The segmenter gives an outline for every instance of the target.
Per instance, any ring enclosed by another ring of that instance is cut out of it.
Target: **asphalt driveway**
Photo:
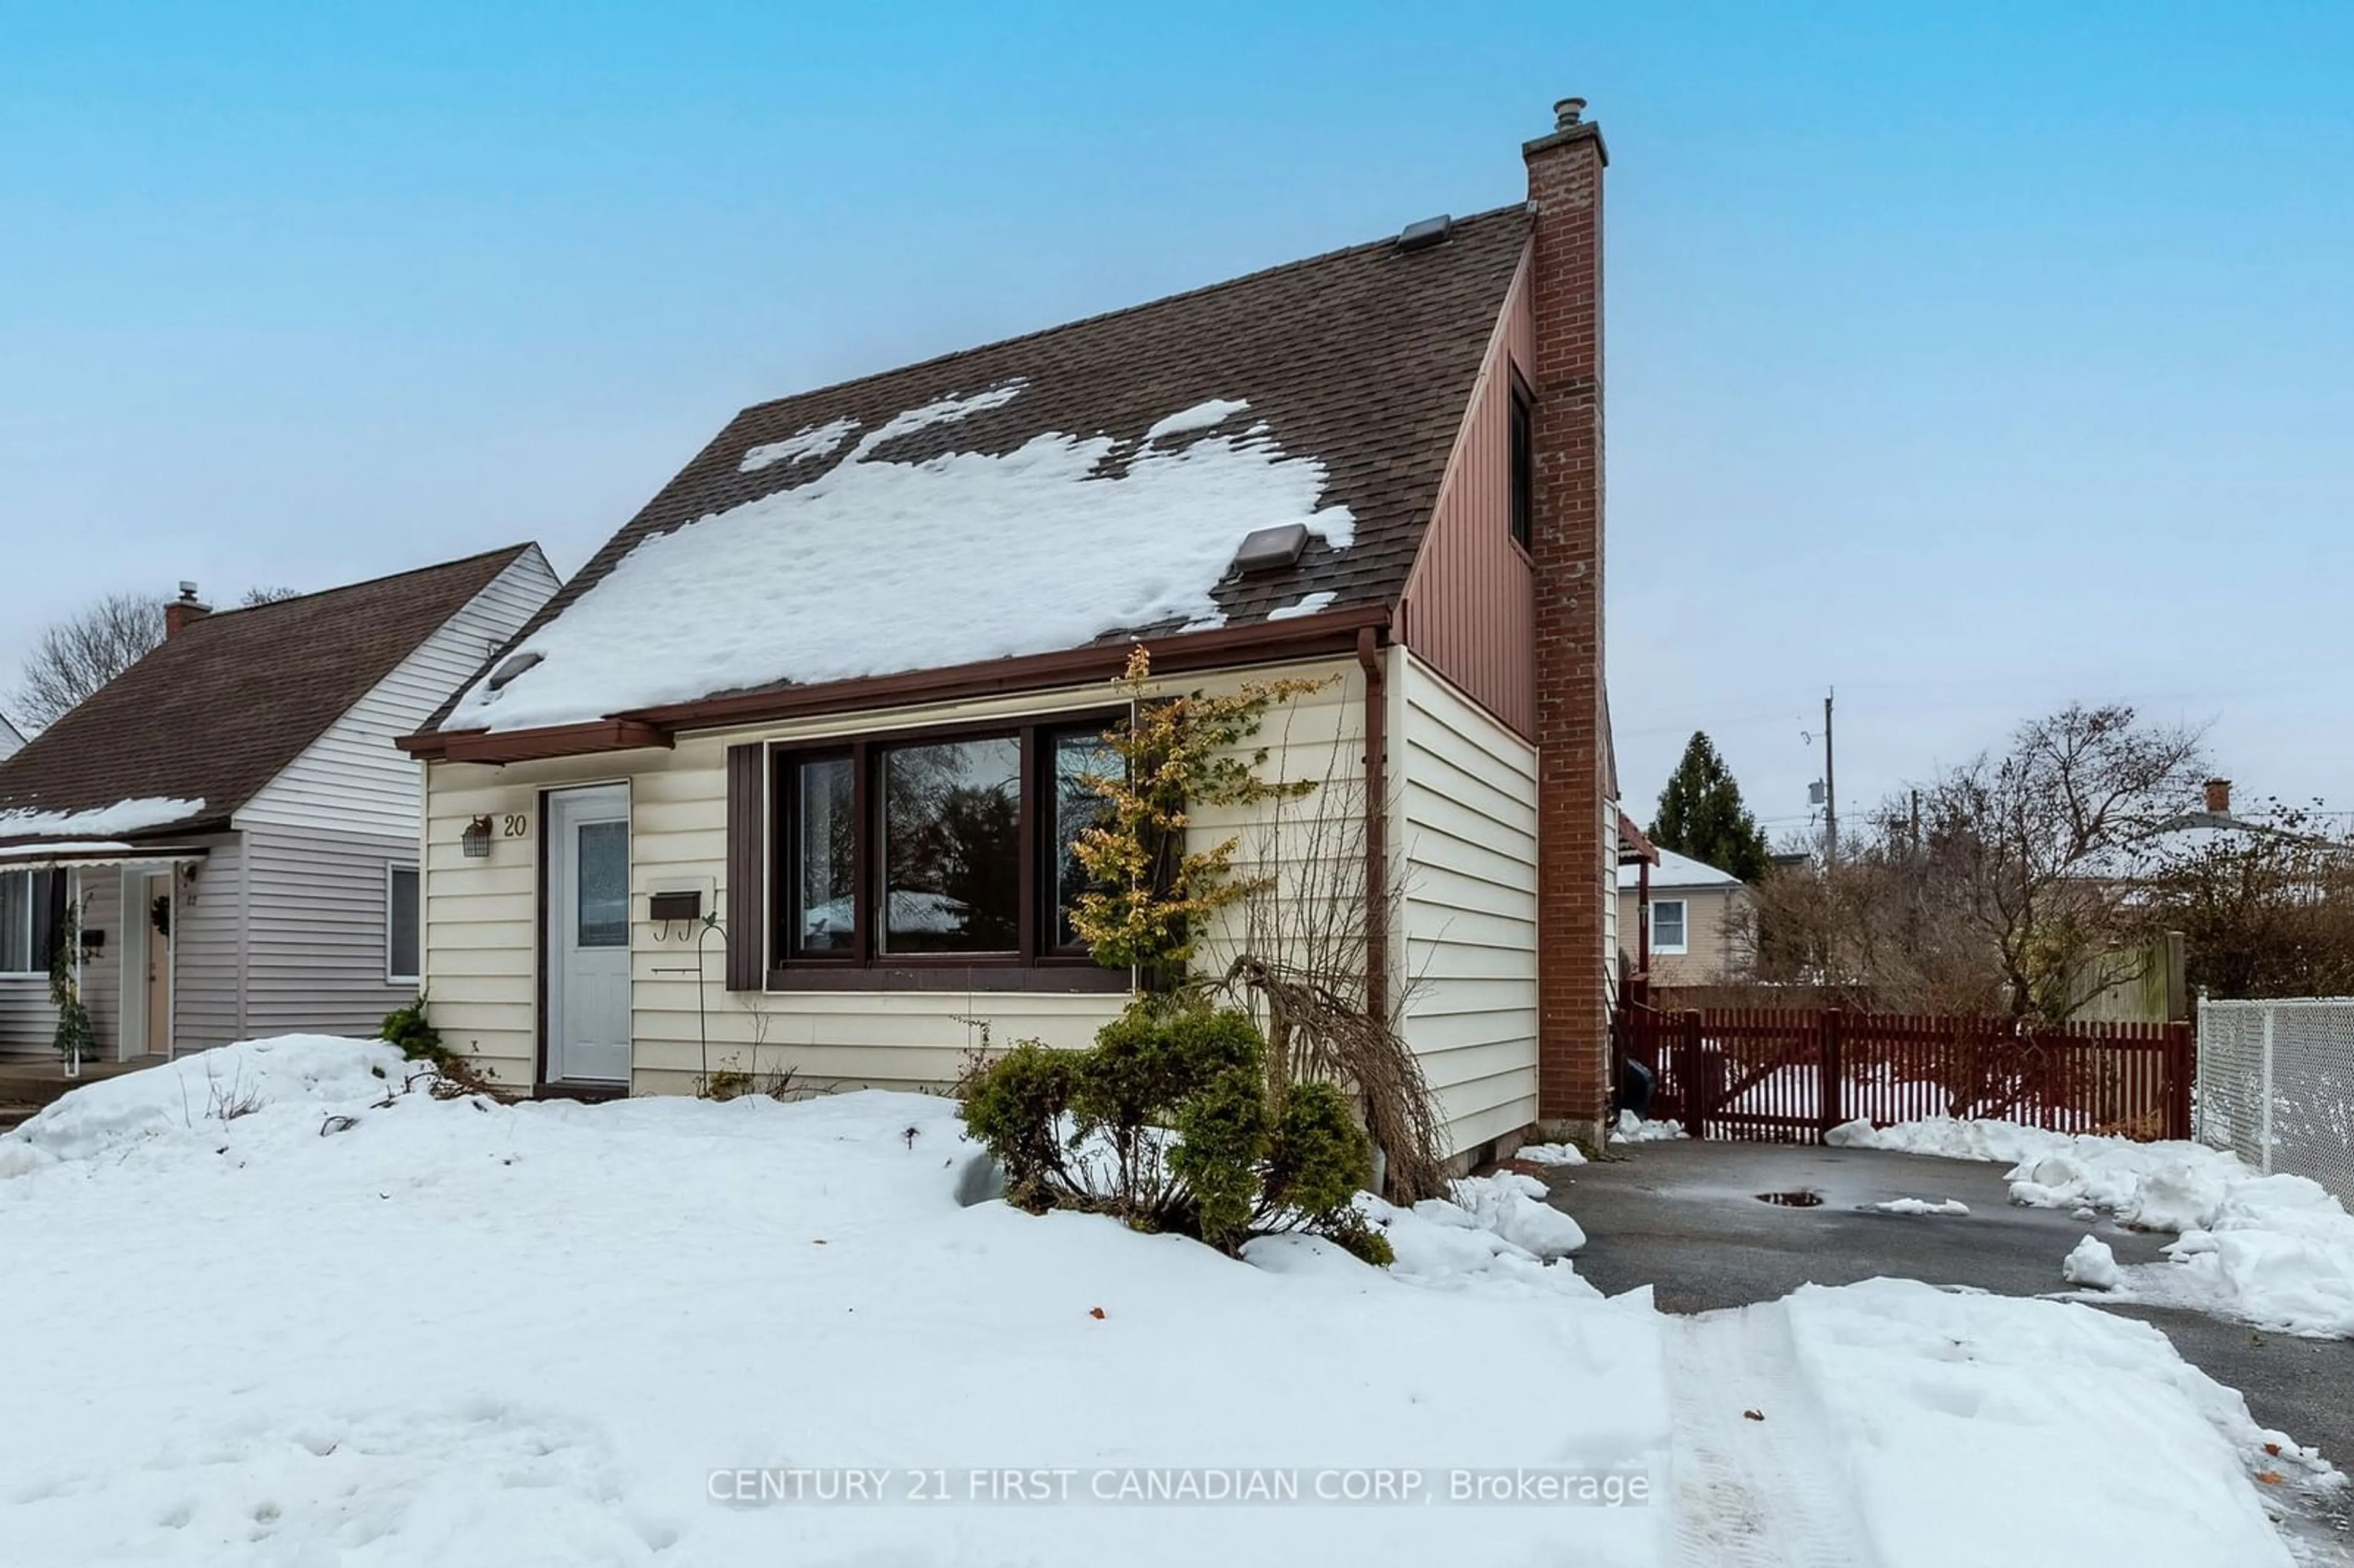
[[[1689,1313],[1776,1299],[1804,1283],[1840,1285],[1885,1275],[2027,1297],[2067,1290],[2060,1263],[2085,1233],[2099,1234],[2123,1264],[2158,1262],[2169,1237],[2009,1202],[2005,1166],[1878,1151],[1708,1139],[1612,1146],[1614,1159],[1543,1171],[1556,1204],[1575,1217],[1590,1239],[1575,1261],[1579,1273],[1608,1294],[1650,1283],[1662,1310]],[[2255,1418],[2319,1449],[2342,1468],[2354,1469],[2354,1341],[2298,1339],[2170,1308],[2101,1303],[2105,1309],[2147,1320],[2165,1331],[2184,1358],[2244,1394]],[[1869,1203],[1905,1197],[1967,1203],[1967,1217],[1913,1216],[1872,1212]],[[1760,1192],[1813,1192],[1817,1206],[1782,1206],[1758,1200]],[[2327,1522],[2339,1532],[2354,1532],[2354,1521],[2341,1515]]]

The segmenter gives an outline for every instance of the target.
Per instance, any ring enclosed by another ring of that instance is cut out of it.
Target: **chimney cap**
[[[183,579],[178,583],[178,600],[183,603],[196,603],[198,597],[198,586],[195,581]]]
[[[1583,97],[1572,96],[1556,101],[1554,107],[1556,120],[1555,130],[1567,130],[1579,124],[1588,101]]]

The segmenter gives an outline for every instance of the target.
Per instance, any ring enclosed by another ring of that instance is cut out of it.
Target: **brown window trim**
[[[1087,994],[1128,993],[1134,984],[1131,970],[1107,969],[1085,959],[1049,964],[895,963],[872,966],[804,965],[770,969],[766,980],[771,992],[849,992],[996,993],[1017,992]]]
[[[812,741],[771,743],[767,760],[770,783],[771,900],[762,920],[769,991],[852,991],[1106,992],[1129,990],[1132,973],[1098,966],[1082,950],[1052,948],[1054,884],[1045,874],[1044,835],[1054,808],[1051,743],[1066,733],[1105,730],[1127,715],[1124,706],[1096,706],[1007,720],[917,726]],[[881,888],[879,791],[875,785],[884,754],[899,746],[1009,737],[1020,743],[1019,932],[1017,950],[999,953],[894,954],[881,951],[873,916]],[[798,895],[796,816],[801,764],[845,758],[852,765],[854,820],[853,941],[849,952],[802,954],[790,950],[795,933],[793,901]]]

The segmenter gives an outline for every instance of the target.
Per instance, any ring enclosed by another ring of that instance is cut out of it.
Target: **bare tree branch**
[[[46,727],[124,671],[161,642],[164,633],[164,600],[157,596],[119,593],[109,595],[83,611],[48,629],[27,657],[16,700],[20,714],[37,726]]]

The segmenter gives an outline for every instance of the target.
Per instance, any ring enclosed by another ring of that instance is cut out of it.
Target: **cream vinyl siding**
[[[1603,948],[1601,956],[1605,966],[1605,996],[1606,1008],[1615,1014],[1619,996],[1620,967],[1616,958],[1620,949],[1621,900],[1617,887],[1621,804],[1617,799],[1606,799],[1603,808],[1603,857],[1600,895],[1603,901]]]
[[[393,744],[417,728],[554,594],[558,582],[535,546],[525,552],[348,710],[235,814],[234,827],[268,827],[340,836],[412,839],[418,832],[421,766]],[[302,649],[289,649],[287,658],[301,658]]]
[[[1440,1103],[1453,1152],[1462,1152],[1528,1126],[1537,1116],[1536,758],[1533,747],[1408,652],[1396,649],[1392,656],[1402,716],[1390,749],[1399,842],[1395,853],[1407,986],[1405,1031]]]
[[[998,1047],[1029,1036],[1064,1046],[1083,1046],[1126,1002],[1120,994],[839,992],[728,993],[721,946],[715,937],[699,956],[692,940],[661,940],[645,916],[651,893],[696,891],[705,910],[726,910],[726,752],[729,745],[760,741],[799,745],[875,731],[1043,716],[1100,706],[1117,695],[1108,684],[822,718],[682,737],[676,748],[506,766],[434,763],[427,770],[423,958],[430,1018],[451,1045],[468,1051],[507,1088],[528,1088],[535,1073],[542,790],[573,785],[625,782],[631,793],[633,1090],[690,1093],[705,1065],[698,1028],[708,1028],[708,1065],[763,1072],[789,1065],[811,1087],[947,1087],[983,1035]],[[1334,684],[1270,715],[1259,739],[1270,747],[1269,777],[1361,779],[1363,678],[1352,660],[1182,679],[1171,689],[1219,690],[1280,674],[1332,679]],[[1205,815],[1195,825],[1204,845],[1241,830],[1248,862],[1269,840],[1265,821],[1230,812]],[[459,841],[469,821],[480,813],[493,822],[490,856],[469,861]],[[1204,941],[1204,965],[1221,961],[1241,939],[1231,923]],[[527,836],[506,836],[507,818],[526,817]],[[1343,804],[1354,810],[1361,787]]]
[[[1685,887],[1652,887],[1651,904],[1680,900],[1685,906],[1686,949],[1680,954],[1653,949],[1650,980],[1656,985],[1670,987],[1714,984],[1737,980],[1748,972],[1750,957],[1745,935],[1749,922],[1745,911],[1755,895],[1739,884]],[[1637,890],[1620,890],[1617,898],[1620,942],[1633,962],[1642,918]]]

